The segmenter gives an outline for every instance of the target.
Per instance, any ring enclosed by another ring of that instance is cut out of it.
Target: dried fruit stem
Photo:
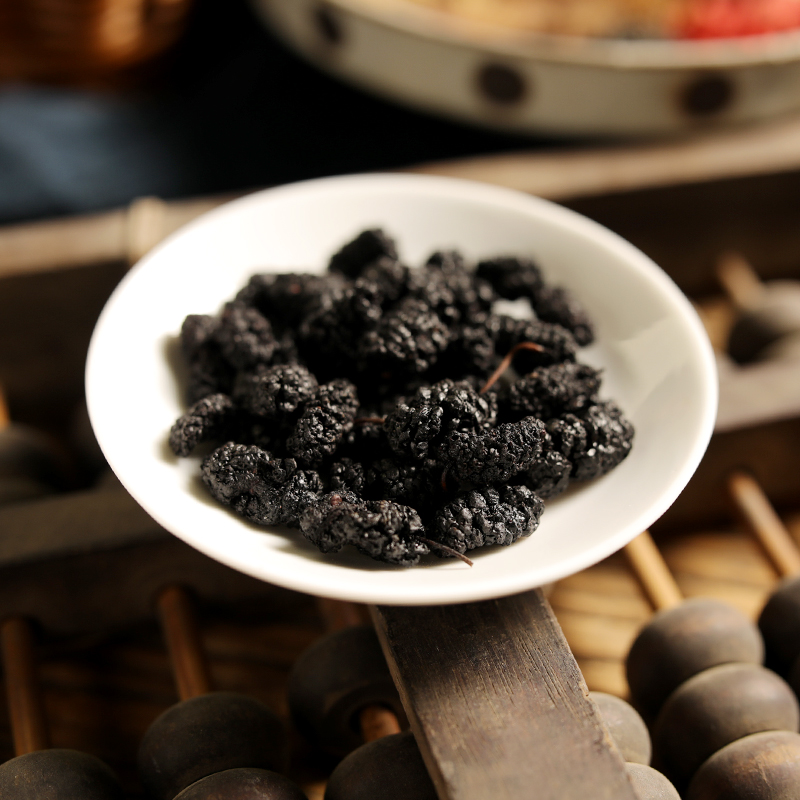
[[[544,348],[539,344],[532,342],[520,342],[511,349],[502,360],[495,371],[479,391],[479,394],[483,394],[489,390],[511,364],[514,357],[519,350],[531,350],[543,352]]]

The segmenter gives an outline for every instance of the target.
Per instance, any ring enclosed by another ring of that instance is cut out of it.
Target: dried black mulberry
[[[387,257],[393,260],[397,260],[398,256],[396,245],[393,239],[385,234],[382,229],[370,229],[362,232],[354,239],[346,244],[330,258],[328,269],[333,272],[339,272],[352,279],[358,277],[364,268],[371,263],[383,257]]]
[[[260,364],[270,363],[275,352],[277,344],[270,322],[256,309],[236,301],[227,303],[222,312],[219,325],[215,332],[215,338],[225,359],[236,369],[248,369]]]
[[[567,413],[578,413],[597,401],[597,396],[601,383],[600,372],[590,366],[574,362],[566,362],[539,368],[515,381],[508,389],[502,400],[503,411],[511,417],[516,418],[531,415],[546,420]]]
[[[587,312],[570,291],[564,288],[545,285],[538,290],[531,303],[537,318],[543,321],[558,324],[570,331],[580,346],[586,346],[592,343],[595,337],[593,323]]]
[[[435,515],[429,532],[432,539],[462,554],[470,550],[487,545],[509,545],[520,538],[528,536],[537,528],[544,508],[544,502],[526,486],[507,486],[500,490],[489,488],[471,490],[460,495],[439,509]]]
[[[366,370],[374,369],[381,373],[403,375],[423,373],[431,367],[445,350],[451,338],[450,330],[428,304],[421,300],[409,297],[400,302],[395,308],[385,314],[375,329],[366,332],[359,342],[359,356]]]
[[[418,538],[425,532],[422,521],[414,509],[384,500],[376,501],[360,501],[352,496],[348,499],[344,494],[332,493],[321,497],[318,503],[306,509],[300,520],[300,528],[303,535],[325,553],[337,552],[347,545],[351,545],[372,558],[383,562],[407,567],[415,565],[421,557],[429,552],[428,546]]]
[[[493,333],[496,351],[504,356],[520,343],[529,342],[542,346],[541,352],[530,350],[521,350],[514,359],[514,368],[521,374],[530,372],[538,367],[568,361],[574,361],[578,349],[578,345],[573,335],[562,326],[537,320],[519,319],[504,315],[493,315],[488,318],[487,325]]]
[[[541,455],[534,463],[531,468],[516,478],[527,487],[544,500],[551,499],[559,495],[569,487],[573,464],[564,455],[554,448],[549,434],[545,433]]]
[[[458,431],[448,435],[437,449],[436,458],[447,467],[447,475],[464,484],[483,486],[504,482],[516,475],[531,468],[541,452],[545,426],[542,421],[533,417],[527,417],[517,422],[501,424],[493,428],[475,433]]]
[[[173,424],[169,436],[169,444],[174,454],[184,457],[190,455],[196,446],[202,442],[225,439],[234,430],[238,414],[238,410],[232,399],[226,394],[218,393],[207,396],[195,403]]]
[[[501,297],[512,300],[522,298],[527,298],[531,300],[537,295],[544,283],[541,271],[537,264],[531,259],[511,256],[503,256],[480,261],[477,266],[476,273],[480,278],[487,280]]]
[[[633,427],[616,404],[612,401],[605,401],[591,406],[579,415],[567,414],[548,423],[547,430],[553,441],[554,447],[573,463],[572,478],[580,480],[589,480],[605,474],[618,465],[630,453],[634,432]]]
[[[302,365],[277,365],[249,373],[240,373],[234,385],[234,397],[243,408],[255,415],[270,418],[292,415],[313,398],[318,388],[317,379]]]
[[[313,398],[307,402],[286,444],[289,452],[309,466],[316,466],[324,459],[333,454],[344,436],[352,427],[359,404],[354,384],[344,379],[338,379],[329,383],[319,386]]]
[[[404,403],[399,404],[388,414],[384,423],[390,445],[396,452],[416,458],[427,458],[434,444],[445,435],[454,431],[476,431],[488,428],[494,424],[497,414],[497,403],[494,395],[480,395],[468,382],[446,379],[431,386],[420,388],[413,397]]]

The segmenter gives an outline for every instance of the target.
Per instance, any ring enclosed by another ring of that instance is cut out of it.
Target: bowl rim
[[[800,60],[800,29],[727,38],[679,40],[597,38],[518,31],[506,26],[467,19],[448,12],[421,6],[407,0],[383,0],[385,6],[369,0],[325,0],[328,6],[391,30],[452,46],[475,48],[505,57],[558,64],[576,64],[620,70],[674,70],[729,69],[791,63]],[[266,0],[270,3],[292,2],[296,0]]]

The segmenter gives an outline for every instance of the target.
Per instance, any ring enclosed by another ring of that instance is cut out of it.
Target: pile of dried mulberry
[[[572,481],[593,479],[616,467],[630,452],[634,428],[614,402],[600,399],[601,373],[577,360],[578,349],[594,341],[593,322],[566,289],[548,284],[534,261],[505,255],[470,266],[458,251],[435,251],[423,266],[405,265],[392,238],[378,229],[363,231],[331,257],[325,274],[257,274],[215,315],[188,315],[181,329],[181,345],[188,370],[187,411],[173,424],[168,440],[175,455],[186,457],[203,444],[202,479],[213,497],[254,524],[291,526],[326,554],[350,545],[375,559],[402,566],[414,565],[427,553],[454,558],[483,545],[508,545],[537,529],[546,499],[560,495]],[[528,320],[497,313],[496,300],[528,300],[532,313]]]

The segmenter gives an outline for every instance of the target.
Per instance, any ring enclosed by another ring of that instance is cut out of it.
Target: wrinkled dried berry
[[[533,309],[540,320],[560,325],[571,332],[580,346],[590,345],[594,340],[594,326],[588,314],[572,293],[562,287],[543,286],[538,291],[532,301]]]
[[[544,283],[541,271],[537,264],[531,259],[509,256],[480,260],[475,271],[477,275],[491,284],[500,297],[512,300],[522,298],[532,299],[537,295]]]
[[[481,395],[466,381],[457,382],[447,379],[428,387],[422,387],[405,403],[400,403],[386,417],[385,426],[389,443],[397,453],[418,458],[428,458],[434,445],[444,436],[453,431],[476,431],[490,427],[496,421],[497,405],[494,395]]]
[[[509,352],[517,345],[523,342],[535,343],[543,347],[541,352],[522,350],[514,358],[514,367],[520,374],[530,372],[538,367],[568,361],[574,361],[578,348],[577,342],[572,334],[561,326],[536,320],[519,319],[503,315],[492,315],[487,320],[487,325],[493,334],[496,351],[503,355]]]
[[[504,396],[501,403],[504,414],[514,418],[532,415],[545,420],[567,413],[578,413],[596,402],[601,380],[599,371],[586,365],[573,362],[567,362],[539,368],[515,381]]]
[[[256,309],[239,302],[231,302],[226,305],[221,315],[219,325],[214,336],[225,359],[236,369],[245,369],[252,368],[259,364],[270,364],[277,345],[270,322]]]
[[[352,427],[359,404],[355,386],[349,381],[340,379],[319,386],[313,398],[307,402],[286,444],[289,452],[294,456],[310,466],[318,465],[323,459],[333,454],[344,436]]]
[[[291,415],[313,398],[318,388],[317,380],[305,367],[298,365],[279,365],[249,373],[241,373],[234,384],[234,397],[241,406],[252,414],[268,418]]]
[[[548,423],[547,430],[553,441],[554,447],[573,463],[572,477],[579,480],[589,480],[605,474],[619,464],[630,453],[634,432],[633,427],[616,404],[610,400],[590,406],[580,416],[567,414]]]
[[[423,373],[433,365],[449,343],[451,334],[447,327],[424,301],[414,298],[406,298],[394,309],[384,315],[376,329],[366,332],[360,341],[360,357],[367,370],[373,369],[391,374]]]
[[[483,486],[504,482],[521,472],[529,470],[541,453],[545,427],[543,422],[533,417],[527,417],[517,422],[501,424],[494,428],[478,432],[455,432],[448,435],[437,449],[437,459],[447,467],[448,475],[461,483]]]
[[[516,477],[527,487],[544,500],[550,499],[559,495],[568,488],[573,466],[571,461],[553,447],[549,434],[545,433],[541,456],[534,463],[530,469]]]
[[[464,267],[460,257],[451,253],[434,254],[427,265],[410,273],[408,283],[408,294],[424,302],[449,326],[459,322],[466,323],[489,312],[497,296],[491,285]]]
[[[500,490],[489,488],[465,492],[438,510],[434,517],[430,532],[432,539],[462,554],[470,550],[487,545],[509,545],[520,538],[528,536],[537,528],[544,508],[544,502],[526,486],[508,486]]]
[[[349,458],[344,458],[333,463],[328,471],[330,492],[350,491],[359,496],[363,495],[366,484],[365,470],[362,463]]]
[[[353,240],[347,243],[331,257],[328,267],[331,272],[339,272],[350,278],[357,278],[366,266],[384,256],[397,261],[398,255],[394,240],[388,236],[380,229],[370,229],[362,232]]]
[[[210,395],[198,401],[172,425],[169,436],[169,446],[177,456],[189,456],[199,443],[208,441],[226,439],[235,427],[238,409],[231,398],[227,395],[219,393]]]
[[[420,462],[403,461],[396,458],[383,458],[374,462],[366,471],[366,490],[370,499],[386,499],[412,506],[418,510],[423,510],[433,503],[442,499],[446,492],[441,483],[442,468],[432,461]]]
[[[310,504],[316,501],[322,489],[322,483],[316,472],[299,470],[295,459],[276,459],[268,452],[256,446],[229,442],[217,449],[203,460],[201,471],[202,479],[215,498],[252,522],[262,525],[289,524],[297,525],[299,515]]]
[[[280,503],[280,523],[293,527],[299,527],[301,515],[311,506],[318,502],[323,490],[322,480],[318,473],[312,470],[296,470],[282,487]]]
[[[219,326],[219,319],[206,315],[188,315],[183,322],[180,335],[181,347],[187,367],[186,400],[190,406],[210,394],[230,392],[235,374],[235,370],[224,357],[214,335]]]
[[[301,273],[260,273],[252,276],[247,284],[236,296],[235,301],[254,307],[262,313],[276,328],[294,330],[306,316],[313,307],[317,307],[321,299],[331,296],[344,287],[345,283],[343,276],[332,274],[321,275]]]
[[[424,533],[424,527],[419,516],[412,508],[387,501],[360,501],[355,498],[334,493],[322,496],[318,503],[306,509],[300,519],[300,528],[303,535],[325,553],[337,552],[347,545],[351,545],[372,558],[384,562],[401,566],[413,566],[430,550],[418,537]]]

